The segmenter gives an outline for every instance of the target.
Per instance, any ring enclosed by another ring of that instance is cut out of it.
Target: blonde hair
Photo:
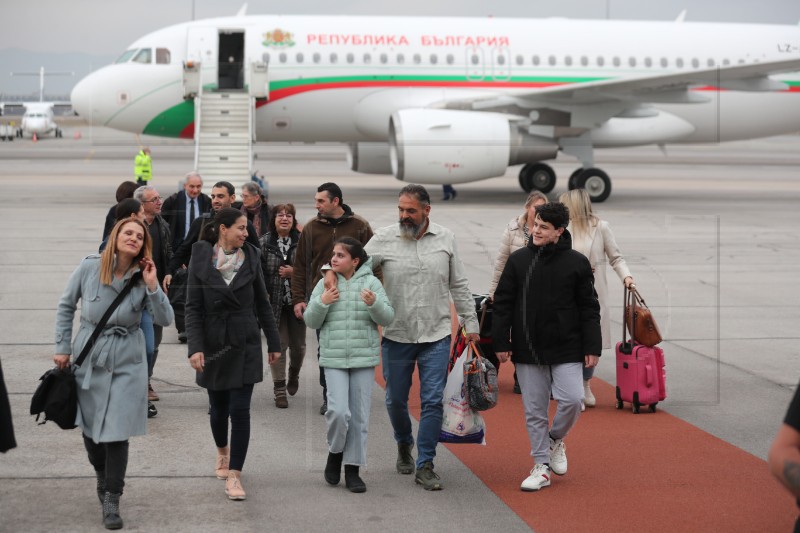
[[[548,198],[545,194],[538,190],[534,190],[529,194],[527,198],[524,206],[527,212],[527,210],[536,200],[541,199],[546,203],[550,202]]]
[[[118,250],[116,249],[118,236],[123,226],[131,223],[136,224],[143,230],[144,238],[143,246],[131,265],[131,268],[138,266],[138,261],[144,258],[151,258],[152,240],[148,229],[144,223],[134,218],[126,218],[117,222],[110,233],[106,247],[101,255],[100,276],[101,284],[110,285],[113,280],[114,261]]]
[[[590,227],[595,226],[599,219],[593,214],[591,201],[589,196],[585,189],[573,189],[560,195],[558,200],[568,208],[570,221],[572,225],[572,233],[575,235],[584,235],[588,233]]]

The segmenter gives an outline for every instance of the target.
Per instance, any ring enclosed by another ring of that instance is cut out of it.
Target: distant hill
[[[0,101],[8,101],[13,99],[38,100],[39,90],[39,76],[10,76],[11,72],[38,72],[41,66],[45,68],[45,72],[74,72],[75,76],[45,76],[44,86],[46,99],[54,99],[59,100],[68,99],[71,90],[78,81],[91,72],[112,63],[116,59],[116,55],[93,55],[81,53],[44,53],[15,48],[0,49]]]

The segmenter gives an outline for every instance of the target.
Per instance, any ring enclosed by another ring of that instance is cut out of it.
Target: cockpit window
[[[124,63],[126,62],[136,53],[137,49],[132,49],[124,52],[119,58],[115,60],[115,64]]]
[[[150,64],[152,60],[152,52],[150,48],[146,48],[140,50],[133,59],[133,62],[136,62],[144,64]]]
[[[165,48],[156,48],[156,64],[169,64],[171,60],[171,55],[169,50]]]

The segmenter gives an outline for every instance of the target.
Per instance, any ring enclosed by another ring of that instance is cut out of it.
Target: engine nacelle
[[[695,126],[681,118],[669,113],[659,111],[656,115],[631,118],[611,118],[599,127],[591,130],[591,137],[594,147],[630,146],[656,144],[677,141],[695,132]]]
[[[348,143],[347,164],[352,171],[370,174],[392,174],[392,168],[390,158],[390,151],[388,143]]]

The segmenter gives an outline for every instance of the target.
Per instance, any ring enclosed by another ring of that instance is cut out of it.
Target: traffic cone
[[[74,135],[74,139],[77,140],[81,139],[82,137],[82,135],[80,131],[75,131]]]
[[[37,142],[37,137],[36,133],[33,133],[32,140],[33,143]]]

